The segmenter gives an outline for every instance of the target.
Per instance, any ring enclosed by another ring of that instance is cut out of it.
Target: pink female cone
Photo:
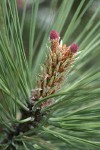
[[[50,40],[59,39],[60,36],[59,35],[57,31],[56,30],[52,30],[50,33]]]
[[[76,43],[72,43],[70,46],[70,49],[72,53],[76,53],[79,48],[77,44]]]

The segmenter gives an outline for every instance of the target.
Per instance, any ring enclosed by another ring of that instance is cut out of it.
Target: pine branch
[[[84,17],[86,19],[87,11],[95,1],[93,0],[86,1],[82,0],[78,5],[74,12],[71,11],[75,5],[74,0],[65,0],[61,1],[59,6],[58,1],[51,0],[49,10],[47,10],[46,17],[41,24],[41,30],[39,30],[40,26],[38,19],[41,9],[41,4],[39,0],[32,2],[31,19],[29,34],[29,41],[28,60],[25,52],[22,38],[24,35],[24,22],[27,15],[27,0],[24,6],[21,23],[20,22],[17,9],[16,0],[11,1],[9,0],[0,2],[0,80],[0,149],[10,150],[25,149],[29,150],[38,149],[44,150],[45,149],[53,149],[57,150],[60,149],[77,150],[100,149],[100,134],[99,130],[100,123],[99,119],[100,115],[100,103],[99,99],[100,95],[100,63],[99,58],[100,50],[99,52],[100,42],[100,21],[95,19],[99,13],[100,9],[98,8],[88,20],[84,21]],[[63,40],[66,43],[73,43],[67,45],[62,43]],[[39,49],[37,57],[36,57],[35,53]],[[50,18],[55,18],[53,20],[49,22]],[[50,23],[47,26],[45,20]],[[75,43],[72,42],[74,38]],[[39,65],[41,69],[39,72]],[[79,46],[79,52],[78,49],[78,44]]]

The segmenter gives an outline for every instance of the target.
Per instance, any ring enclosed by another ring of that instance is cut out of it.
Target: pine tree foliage
[[[54,19],[52,26],[48,25],[45,33],[42,29],[45,28],[45,22],[41,25],[41,30],[36,37],[36,27],[38,12],[40,5],[40,0],[33,1],[30,23],[29,44],[29,54],[27,59],[27,57],[22,39],[23,35],[24,24],[26,13],[26,3],[23,10],[22,18],[20,23],[17,9],[16,0],[4,0],[0,2],[0,149],[9,150],[18,150],[16,149],[25,150],[41,149],[52,150],[67,150],[99,150],[100,148],[100,75],[100,64],[99,60],[100,52],[100,20],[96,20],[97,15],[100,14],[100,8],[98,7],[91,17],[80,31],[78,35],[75,34],[77,30],[81,27],[83,21],[83,17],[94,2],[94,0],[88,0],[87,4],[85,5],[86,0],[81,0],[74,14],[66,27],[66,22],[70,16],[69,15],[75,0],[62,0]],[[45,46],[48,42],[49,34],[53,28],[64,35],[61,38],[65,44],[72,43],[73,39],[79,46],[79,51],[77,55],[77,58],[66,77],[63,85],[60,90],[55,93],[39,99],[33,104],[31,97],[31,92],[35,87],[40,73],[39,69],[48,54],[48,47]],[[53,99],[53,104],[43,108],[44,109],[39,109],[42,103],[48,101],[48,99]],[[51,0],[50,4],[50,8],[56,8],[58,1],[56,0]],[[45,19],[51,17],[51,11],[48,11]],[[36,50],[39,49],[38,53],[36,58]],[[65,32],[63,32],[65,27]]]

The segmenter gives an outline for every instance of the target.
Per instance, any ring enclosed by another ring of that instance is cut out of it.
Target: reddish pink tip
[[[76,53],[79,48],[77,44],[76,43],[72,43],[70,46],[71,51],[72,53]]]
[[[57,31],[56,30],[52,30],[50,33],[50,40],[56,39],[60,39],[58,38],[60,37]]]

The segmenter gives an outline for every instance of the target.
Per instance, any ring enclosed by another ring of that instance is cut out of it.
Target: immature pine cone
[[[78,49],[78,45],[74,43],[67,47],[65,44],[62,46],[59,41],[60,41],[60,37],[57,31],[53,30],[50,33],[51,48],[50,52],[46,61],[40,78],[37,82],[37,88],[33,90],[32,91],[32,100],[35,101],[39,99],[47,96],[54,93],[59,89],[62,84],[60,84],[64,81],[64,77],[68,71],[71,65],[74,60],[74,56],[76,53]],[[50,105],[51,101],[49,99],[48,101],[43,103],[41,106],[42,108],[47,106]]]

